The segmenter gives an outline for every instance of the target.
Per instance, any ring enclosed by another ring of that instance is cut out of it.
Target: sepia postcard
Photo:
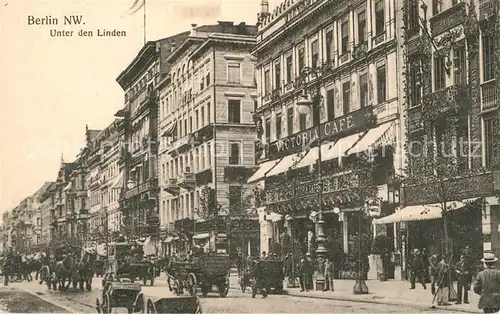
[[[500,0],[1,0],[0,159],[0,313],[469,313],[500,313],[500,59]]]

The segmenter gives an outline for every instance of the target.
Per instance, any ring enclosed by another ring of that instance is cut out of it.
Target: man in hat
[[[313,267],[312,262],[311,255],[308,251],[305,256],[300,262],[300,270],[299,268],[300,277],[301,291],[305,291],[303,290],[305,289],[307,293],[312,287],[312,281]]]
[[[495,265],[498,259],[493,253],[484,253],[483,259],[481,260],[485,265],[485,269],[478,274],[476,280],[474,287],[474,292],[481,296],[478,304],[478,308],[483,310],[484,313],[495,313],[500,311],[500,270],[495,269]]]
[[[462,295],[463,297],[463,302],[468,305],[468,292],[469,288],[468,286],[470,281],[469,278],[470,274],[470,270],[469,266],[466,262],[465,255],[461,254],[460,257],[460,261],[456,263],[455,269],[457,276],[457,287],[458,299],[457,304],[460,304],[462,301]]]
[[[422,256],[419,251],[420,250],[416,249],[413,252],[413,254],[411,262],[411,288],[409,289],[415,289],[415,285],[417,277],[425,290],[426,286],[424,278],[424,264]]]

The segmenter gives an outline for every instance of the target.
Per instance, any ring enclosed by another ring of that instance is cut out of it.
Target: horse
[[[60,261],[56,262],[55,269],[56,279],[59,284],[59,291],[68,290],[72,282],[74,282],[74,277],[75,273],[71,272],[75,269],[73,261],[73,257],[71,255],[67,255]],[[66,282],[69,284],[66,286]]]
[[[52,267],[49,263],[42,265],[38,272],[39,277],[39,279],[40,277],[39,284],[43,284],[45,282],[49,290],[51,289],[56,290],[58,281],[55,272],[52,270],[56,267]]]
[[[78,279],[80,290],[84,291],[84,283],[87,291],[91,291],[91,287],[92,281],[94,274],[94,263],[96,259],[96,254],[87,250],[82,250],[82,254],[80,260],[77,265],[79,281]]]

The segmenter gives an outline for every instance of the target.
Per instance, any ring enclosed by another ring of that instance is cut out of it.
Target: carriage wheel
[[[192,273],[191,272],[188,276],[187,281],[187,288],[191,296],[195,296],[197,291],[197,285],[196,276]]]
[[[147,313],[156,313],[156,310],[154,305],[151,299],[148,299],[147,304]]]
[[[224,282],[219,284],[219,293],[220,297],[226,297],[228,293],[229,289],[229,277],[226,277]]]
[[[111,308],[109,296],[107,295],[108,294],[104,295],[102,304],[101,309],[102,307],[102,313],[107,314],[111,313]]]
[[[175,279],[174,282],[174,290],[175,292],[179,297],[182,293],[182,288],[181,288],[179,280]]]

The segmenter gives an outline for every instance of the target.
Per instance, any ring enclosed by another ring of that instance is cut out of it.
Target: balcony
[[[194,143],[192,142],[190,134],[185,136],[172,143],[168,149],[168,154],[174,157],[185,152],[185,151],[189,150]]]
[[[179,195],[180,191],[180,187],[177,183],[177,179],[175,178],[169,178],[167,182],[163,189],[168,193],[174,195]]]
[[[185,172],[181,174],[178,183],[179,186],[187,190],[194,190],[194,189],[196,185],[195,176],[194,174],[189,167],[186,167],[186,168]]]
[[[353,59],[357,59],[362,57],[366,54],[368,50],[368,46],[366,41],[359,43],[354,47],[353,52]]]
[[[495,0],[480,0],[479,3],[479,19],[480,21],[488,19],[494,15],[495,15],[495,7],[494,9],[495,4]]]
[[[441,34],[448,30],[449,30],[456,26],[461,24],[465,21],[466,15],[466,2],[461,2],[444,11],[437,14],[430,18],[430,25],[432,36],[436,36]]]
[[[497,108],[499,107],[499,98],[497,94],[496,87],[496,80],[491,80],[481,85],[481,95],[482,111],[485,111]]]
[[[86,198],[88,195],[88,193],[86,189],[84,189],[80,188],[77,192],[77,195],[76,196],[80,198]]]
[[[435,113],[442,114],[446,114],[451,112],[455,112],[462,108],[470,106],[469,91],[467,87],[456,85],[447,87],[443,88],[424,96],[423,99],[423,106],[422,111]]]

